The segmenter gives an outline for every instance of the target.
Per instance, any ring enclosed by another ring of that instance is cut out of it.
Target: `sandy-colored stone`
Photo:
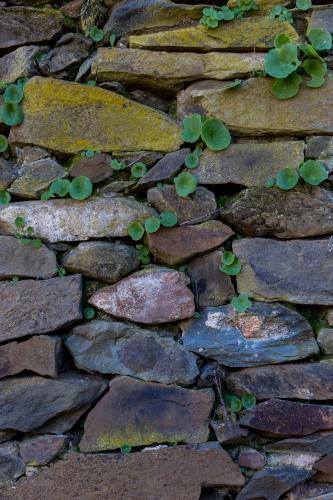
[[[24,121],[20,126],[12,128],[9,139],[11,143],[33,144],[66,153],[77,153],[83,150],[123,151],[153,150],[166,152],[176,150],[182,142],[178,125],[167,115],[153,109],[130,100],[116,93],[96,87],[46,78],[35,77],[25,86],[25,95],[23,106],[25,117]]]
[[[18,79],[24,77],[30,77],[38,73],[35,60],[36,55],[47,48],[36,46],[26,46],[24,47],[20,47],[0,58],[0,80],[10,83],[14,83]]]

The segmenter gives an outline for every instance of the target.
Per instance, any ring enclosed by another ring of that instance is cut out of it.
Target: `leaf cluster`
[[[34,248],[38,249],[42,247],[42,242],[39,238],[35,238],[33,237],[34,233],[34,229],[30,226],[26,226],[26,222],[24,217],[20,216],[17,216],[14,222],[16,227],[21,230],[21,233],[19,233],[15,235],[18,240],[23,244],[26,245],[31,244]]]
[[[249,309],[252,305],[252,301],[249,298],[247,294],[242,293],[237,296],[233,297],[230,303],[238,313],[242,313]]]
[[[231,276],[235,276],[239,274],[241,270],[241,264],[237,256],[232,252],[227,250],[228,251],[224,251],[221,257],[221,261],[219,269],[223,272]]]
[[[143,236],[145,232],[150,233],[156,233],[161,226],[169,228],[175,226],[177,223],[177,218],[176,214],[170,211],[164,211],[158,216],[152,216],[145,220],[144,224],[140,223],[142,222],[135,221],[130,224],[127,229],[128,234],[132,239],[134,241],[139,241]]]
[[[268,15],[269,19],[272,21],[276,19],[277,19],[282,22],[287,22],[291,24],[293,23],[293,17],[291,12],[286,8],[280,5],[276,5],[278,6],[274,6]]]
[[[93,189],[93,185],[90,179],[86,176],[79,176],[70,181],[67,179],[58,179],[53,181],[48,191],[44,192],[41,197],[42,200],[46,201],[53,197],[58,197],[62,198],[68,195],[73,199],[81,201],[89,197],[92,193]]]
[[[4,87],[3,98],[3,103],[0,107],[0,123],[3,123],[8,126],[15,126],[19,125],[23,122],[24,118],[24,114],[21,106],[21,102],[24,97],[24,87],[27,80],[26,78],[20,78],[16,84],[9,84]]]
[[[231,21],[237,18],[243,17],[246,13],[250,11],[257,10],[256,4],[254,0],[238,0],[237,4],[234,8],[230,8],[224,5],[220,8],[208,7],[204,8],[202,12],[202,17],[199,22],[208,28],[213,29],[218,27],[221,21]]]
[[[233,412],[237,413],[243,409],[250,409],[256,406],[256,399],[254,395],[250,393],[245,394],[240,397],[232,393],[226,392],[224,394],[224,398],[225,402],[228,406]]]
[[[291,190],[297,185],[300,179],[303,179],[308,185],[317,186],[328,178],[328,172],[323,162],[319,160],[305,160],[297,169],[289,167],[285,167],[278,172],[275,178],[268,179],[265,187],[273,187],[274,185],[283,190]]]

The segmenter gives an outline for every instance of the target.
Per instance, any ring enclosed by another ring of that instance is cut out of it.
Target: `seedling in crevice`
[[[224,251],[221,257],[220,271],[221,271],[231,276],[234,276],[239,274],[241,270],[241,264],[238,258],[230,251]]]
[[[85,307],[83,313],[84,317],[89,320],[93,319],[96,315],[96,312],[94,308],[92,307]]]
[[[175,226],[177,223],[177,217],[175,213],[168,211],[164,211],[158,216],[151,216],[145,220],[144,224],[138,221],[133,222],[127,227],[128,234],[132,239],[134,241],[139,241],[143,237],[145,232],[150,233],[156,233],[161,226],[169,228]]]
[[[135,246],[138,251],[138,256],[139,260],[142,265],[148,265],[150,262],[149,248],[141,244]]]
[[[41,200],[46,201],[53,197],[57,196],[62,198],[68,195],[73,199],[82,201],[89,197],[92,193],[93,189],[93,185],[90,179],[86,176],[79,176],[70,181],[67,179],[58,179],[53,181],[48,191],[44,192],[41,197]]]
[[[271,178],[267,180],[266,187],[270,188],[275,185],[282,190],[291,190],[296,186],[301,178],[308,184],[313,186],[317,186],[328,179],[328,172],[323,162],[319,160],[306,160],[296,169],[288,167],[281,170],[277,173],[276,178]]]
[[[242,313],[248,310],[252,306],[252,302],[249,298],[247,294],[242,293],[237,296],[233,297],[233,298],[230,303],[238,313]]]
[[[32,227],[30,226],[26,227],[26,222],[24,218],[25,217],[18,216],[15,220],[15,225],[17,228],[22,230],[22,233],[20,233],[16,234],[16,237],[23,245],[30,244],[35,248],[38,249],[42,247],[42,241],[38,238],[33,238],[34,231]]]

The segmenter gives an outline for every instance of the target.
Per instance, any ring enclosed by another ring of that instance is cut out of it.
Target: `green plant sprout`
[[[149,248],[141,244],[135,246],[138,251],[138,258],[141,264],[144,265],[148,265],[150,262],[150,255]]]
[[[96,26],[92,26],[86,33],[86,36],[90,37],[94,42],[98,42],[97,43],[102,41],[104,37],[104,33],[102,29],[100,29]]]
[[[109,38],[109,42],[111,47],[114,47],[116,40],[116,35],[113,33],[112,33]]]
[[[181,197],[185,197],[192,193],[196,191],[197,185],[197,181],[196,177],[192,174],[188,172],[183,172],[178,175],[178,176],[174,178],[174,182],[176,189],[176,193]]]
[[[68,195],[73,199],[81,201],[89,197],[92,193],[93,189],[93,185],[90,179],[86,176],[79,176],[70,181],[67,179],[58,179],[52,182],[48,191],[44,192],[41,196],[41,200],[46,201],[55,196],[61,197],[62,198]]]
[[[252,305],[252,301],[249,298],[247,294],[242,293],[237,296],[233,297],[230,303],[238,313],[242,313],[249,309]]]
[[[149,234],[157,232],[161,225],[160,219],[158,217],[154,216],[152,216],[145,220],[144,225],[145,231]]]
[[[1,153],[5,152],[8,148],[8,142],[6,136],[0,134],[0,153]]]
[[[112,169],[117,171],[120,170],[124,170],[126,167],[126,165],[122,162],[116,159],[112,159],[110,163],[110,165],[112,168]]]
[[[161,226],[169,228],[175,226],[177,223],[177,217],[175,213],[168,211],[163,211],[158,217],[152,216],[145,220],[144,225],[141,222],[135,221],[130,224],[127,229],[128,234],[132,239],[134,241],[139,241],[144,235],[145,231],[149,234],[157,231]]]
[[[9,204],[11,200],[11,196],[9,192],[5,191],[0,191],[0,204],[1,206],[5,206]]]
[[[89,320],[93,319],[96,315],[96,312],[94,308],[92,307],[85,307],[83,311],[84,318],[88,320]]]
[[[205,7],[202,12],[202,17],[199,22],[208,28],[214,29],[218,27],[221,21],[231,21],[237,18],[242,18],[246,12],[257,10],[256,4],[254,0],[238,0],[237,4],[234,8],[230,8],[225,5],[219,8],[209,7]]]
[[[146,165],[142,162],[136,162],[131,168],[131,176],[132,174],[133,178],[138,179],[142,177],[146,174],[147,170],[147,169]]]
[[[185,142],[194,143],[201,138],[208,148],[214,151],[220,151],[225,149],[231,144],[231,138],[229,130],[222,121],[216,118],[211,118],[203,116],[197,113],[187,116],[183,121],[183,126],[182,137]]]
[[[38,238],[33,238],[34,229],[30,226],[26,227],[26,222],[24,217],[20,216],[17,216],[14,222],[15,226],[19,229],[21,229],[23,233],[21,234],[17,234],[15,235],[16,237],[20,242],[21,243],[25,245],[27,244],[31,244],[34,248],[38,249],[42,247],[43,246],[42,241]]]
[[[317,186],[328,179],[328,172],[323,162],[319,160],[307,160],[299,165],[297,169],[286,167],[278,172],[275,179],[270,177],[266,183],[266,187],[270,188],[275,185],[282,190],[291,190],[296,186],[301,178],[308,184],[313,186]]]
[[[228,251],[224,251],[221,257],[221,261],[219,269],[223,272],[231,276],[235,276],[239,274],[241,270],[241,264],[237,256],[232,253],[234,252]]]
[[[305,11],[309,10],[312,6],[312,0],[297,0],[296,3],[296,8],[300,10]]]
[[[287,22],[291,24],[293,23],[293,16],[291,12],[286,8],[280,5],[278,5],[273,7],[271,11],[269,12],[268,17],[272,22],[273,20],[277,19],[282,22]]]
[[[95,150],[97,151],[91,150],[85,150],[87,151],[82,151],[80,154],[81,157],[92,157],[96,155],[97,154],[99,154],[103,151],[99,150]],[[87,83],[88,85],[88,82]]]
[[[17,80],[17,84],[12,84],[6,85],[3,95],[3,103],[0,107],[0,122],[4,123],[8,126],[14,126],[18,125],[22,123],[24,119],[24,114],[20,104],[24,96],[24,87],[26,80],[24,79]]]
[[[66,274],[66,269],[62,266],[61,265],[58,269],[58,276],[60,277],[64,277]]]
[[[226,392],[224,394],[224,399],[226,403],[231,410],[232,412],[236,413],[240,412],[243,408],[246,409],[250,409],[255,407],[256,403],[256,399],[254,395],[250,393],[247,393],[241,396],[238,396],[232,393]]]

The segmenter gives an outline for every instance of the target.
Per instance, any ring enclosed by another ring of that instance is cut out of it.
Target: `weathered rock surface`
[[[298,313],[280,304],[275,305],[259,303],[254,303],[251,308],[244,313],[237,313],[231,304],[215,308],[210,307],[201,312],[200,318],[191,320],[183,324],[183,344],[185,348],[206,357],[215,359],[223,365],[234,367],[244,367],[279,363],[308,357],[318,352],[318,347],[309,323]]]
[[[277,399],[271,399],[258,405],[254,409],[244,411],[240,420],[241,424],[257,431],[262,432],[270,436],[280,437],[291,436],[301,436],[311,434],[317,431],[333,429],[333,406],[306,404]]]
[[[37,74],[37,68],[35,60],[36,55],[44,50],[47,51],[47,47],[31,46],[26,46],[24,47],[20,47],[0,58],[0,80],[9,83],[14,83],[18,79],[24,77],[30,77]]]
[[[327,159],[333,157],[333,137],[320,135],[318,136],[311,136],[307,138],[306,145],[306,157],[316,159],[318,158],[323,159]]]
[[[81,273],[88,277],[112,283],[114,283],[118,281],[139,268],[139,261],[137,251],[133,246],[103,241],[91,241],[81,243],[66,254],[62,262],[65,268],[71,272],[77,273]]]
[[[325,328],[320,330],[318,334],[317,339],[320,349],[323,354],[329,355],[333,355],[333,328]]]
[[[80,157],[82,156],[75,157],[71,165],[70,171],[69,173],[71,177],[76,177],[84,175],[90,178],[93,183],[97,183],[105,181],[109,179],[112,175],[113,171],[110,164],[111,163],[111,159],[110,155],[103,153],[99,153],[101,154],[96,154],[92,157]]]
[[[67,435],[43,435],[39,436],[24,439],[20,444],[20,455],[25,463],[31,465],[46,465],[63,452],[68,444],[69,438]]]
[[[256,300],[271,301],[283,301],[302,304],[312,304],[333,305],[333,262],[328,243],[329,239],[315,240],[296,240],[285,242],[261,238],[236,240],[233,244],[233,250],[242,263],[242,271],[237,277],[238,291],[247,294]]]
[[[265,464],[265,456],[261,453],[256,450],[256,449],[249,448],[240,452],[239,456],[238,457],[238,464],[242,467],[244,467],[256,470],[260,470],[264,468]]]
[[[127,230],[128,225],[134,221],[144,222],[145,219],[156,213],[153,209],[131,198],[118,197],[108,198],[93,197],[83,201],[78,201],[70,199],[60,199],[44,201],[32,201],[13,203],[0,210],[0,232],[7,234],[17,234],[15,223],[16,217],[20,216],[24,217],[27,226],[31,226],[34,231],[34,236],[49,240],[51,242],[87,240],[91,238],[112,237],[124,237],[128,235]]]
[[[4,235],[0,237],[0,280],[10,278],[14,276],[26,278],[38,278],[43,279],[55,276],[58,268],[55,254],[44,245],[40,248],[36,249],[30,245],[24,245],[16,238]]]
[[[159,382],[166,384],[175,383],[182,385],[188,385],[194,382],[199,373],[196,362],[196,357],[187,351],[170,336],[161,335],[157,331],[141,329],[135,325],[120,322],[95,320],[83,325],[76,326],[66,341],[66,345],[70,352],[78,369],[109,374],[129,375],[143,380]]]
[[[219,221],[208,221],[201,224],[170,228],[161,228],[158,232],[147,234],[147,243],[150,251],[156,262],[173,266],[181,264],[193,257],[201,254],[220,246],[235,233],[230,228]]]
[[[16,166],[6,161],[5,158],[0,157],[0,190],[2,191],[9,187],[12,182],[13,182],[17,175],[17,170]]]
[[[333,197],[331,192],[318,187],[303,185],[286,192],[278,188],[272,188],[258,187],[244,190],[227,202],[220,211],[222,221],[231,226],[236,232],[245,236],[271,236],[283,239],[299,238],[325,235],[333,232]]]
[[[308,26],[308,31],[313,29],[318,28],[328,31],[333,35],[333,7],[329,8],[326,8],[318,10],[314,10],[312,11]]]
[[[328,431],[324,432],[318,432],[306,437],[285,439],[265,445],[265,451],[268,452],[286,453],[293,452],[303,454],[317,454],[320,456],[324,456],[325,454],[333,452],[333,431]]]
[[[0,7],[0,49],[14,47],[52,40],[54,36],[60,33],[63,23],[63,16],[59,11],[49,8],[19,7]]]
[[[207,54],[177,53],[172,53],[135,49],[99,48],[91,69],[92,76],[99,81],[118,81],[127,87],[144,88],[155,91],[161,91],[167,94],[173,94],[185,86],[187,82],[205,79],[227,80],[246,75],[254,71],[259,71],[263,69],[263,55],[252,53],[245,54],[229,53],[217,53],[211,52]]]
[[[229,301],[235,294],[235,289],[229,276],[224,273],[217,271],[221,262],[222,251],[216,249],[216,251],[191,259],[187,265],[187,272],[191,280],[191,287],[198,305],[202,307],[210,307],[219,306]]]
[[[25,466],[23,461],[19,454],[19,450],[18,443],[13,442],[9,443],[0,445],[0,484],[7,481],[11,480],[15,480],[24,474],[25,470]]]
[[[136,322],[146,324],[165,323],[188,318],[194,314],[194,302],[192,292],[187,288],[184,275],[174,270],[156,267],[151,267],[137,272],[113,285],[113,286],[102,288],[89,299],[89,303],[116,317],[123,318]]]
[[[0,283],[0,315],[2,319],[0,327],[0,341],[10,340],[28,335],[50,332],[61,328],[77,320],[82,319],[81,307],[82,291],[82,278],[78,275],[63,277],[40,281],[30,280],[25,280],[14,283]]]
[[[211,420],[210,424],[220,444],[225,445],[236,445],[241,444],[248,438],[250,434],[249,430],[244,427],[241,427],[238,422],[234,422],[230,421],[224,422],[220,420]]]
[[[0,381],[0,400],[1,404],[0,429],[12,429],[24,432],[35,430],[48,423],[56,417],[81,410],[81,414],[92,405],[106,389],[107,385],[103,379],[76,372],[66,372],[54,380],[36,376],[30,377],[14,377]]]
[[[318,471],[327,474],[333,475],[333,454],[329,454],[323,458],[314,465],[313,468]]]
[[[203,25],[199,25],[139,35],[133,35],[129,37],[129,44],[130,48],[142,48],[159,50],[173,50],[209,52],[216,50],[239,50],[239,49],[251,51],[255,49],[267,49],[273,47],[274,38],[281,33],[288,35],[293,40],[298,40],[298,35],[292,26],[285,22],[277,21],[273,23],[266,17],[253,17],[251,18],[237,19],[237,22],[223,23],[217,28],[213,30],[207,30]]]
[[[57,377],[60,369],[63,367],[63,356],[62,341],[59,337],[42,336],[35,336],[28,340],[23,342],[11,342],[5,345],[0,346],[0,378],[17,374],[25,370],[34,372],[42,376]]]
[[[186,155],[190,152],[190,148],[182,148],[179,150],[174,152],[168,153],[162,158],[151,168],[148,171],[137,183],[138,186],[147,187],[159,182],[170,180],[177,174],[178,174],[185,160]]]
[[[317,483],[314,481],[310,481],[304,483],[297,486],[287,493],[286,500],[296,500],[300,499],[305,500],[331,500],[333,497],[333,485],[328,483]]]
[[[333,117],[328,111],[333,104],[333,75],[328,74],[326,84],[314,93],[311,88],[305,88],[294,99],[282,100],[276,99],[271,91],[272,81],[268,78],[252,78],[244,82],[240,86],[229,91],[221,91],[221,83],[210,81],[195,83],[179,94],[178,107],[178,114],[180,119],[194,111],[221,118],[235,135],[261,136],[269,134],[276,135],[333,134]],[[253,105],[260,102],[260,106]]]
[[[184,500],[199,500],[202,486],[214,486],[219,485],[240,486],[244,485],[244,479],[237,465],[233,463],[228,454],[216,443],[207,443],[195,445],[174,446],[155,450],[133,453],[123,456],[116,454],[92,454],[88,455],[71,452],[63,459],[55,463],[52,468],[46,468],[34,477],[19,482],[14,490],[10,487],[1,490],[5,499],[48,497],[51,490],[54,500],[62,500],[68,496],[74,499],[80,489],[84,487],[84,493],[87,498],[93,498],[97,495],[100,500],[107,500],[118,497],[130,500],[157,498],[161,499],[180,498]]]
[[[248,187],[265,186],[268,179],[276,176],[277,172],[285,165],[296,168],[304,161],[304,141],[284,141],[282,142],[251,142],[231,144],[227,149],[219,152],[215,152],[206,148],[200,158],[200,165],[192,171],[193,175],[197,178],[199,184],[226,184],[230,183]]]
[[[194,223],[203,222],[210,219],[215,215],[216,207],[216,202],[214,194],[206,188],[199,186],[195,192],[191,196],[183,197],[178,196],[176,192],[175,186],[169,185],[149,189],[147,193],[147,200],[158,212],[169,211],[176,213],[179,225],[185,222]]]
[[[183,389],[178,387],[140,381],[129,377],[117,377],[111,381],[109,391],[97,404],[89,414],[85,422],[84,433],[79,446],[81,451],[88,452],[108,450],[120,448],[124,445],[139,446],[155,443],[172,442],[198,443],[206,441],[209,434],[208,419],[214,400],[214,394],[212,389],[193,390]]]
[[[130,100],[116,93],[99,88],[47,78],[34,77],[25,87],[25,95],[23,106],[25,117],[24,121],[20,126],[12,128],[9,139],[11,143],[33,144],[65,153],[77,153],[83,150],[122,151],[154,150],[169,152],[177,149],[181,143],[179,126],[168,116],[158,111]]]
[[[232,373],[228,376],[227,381],[229,389],[237,394],[251,393],[255,395],[257,399],[282,398],[313,400],[329,400],[333,399],[333,365],[326,363],[308,363],[306,364],[289,364],[251,368]]]

